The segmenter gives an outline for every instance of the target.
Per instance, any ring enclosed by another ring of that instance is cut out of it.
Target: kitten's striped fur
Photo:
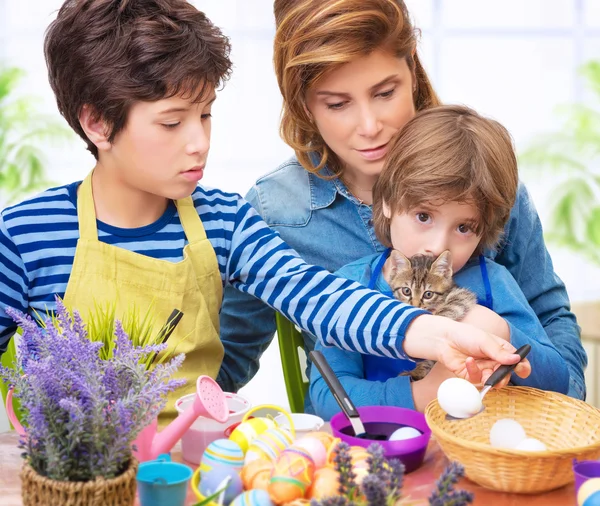
[[[468,290],[457,286],[453,280],[452,261],[450,251],[445,251],[436,260],[433,256],[417,254],[409,259],[397,250],[392,250],[390,255],[391,267],[387,281],[394,293],[394,297],[413,306],[425,309],[436,315],[443,316],[460,321],[477,302],[475,294]],[[433,366],[435,362],[428,360],[418,363],[414,370],[401,374],[410,375],[413,380],[419,380],[426,376]]]

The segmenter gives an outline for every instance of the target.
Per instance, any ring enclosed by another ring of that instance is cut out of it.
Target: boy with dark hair
[[[194,380],[200,373],[216,377],[224,354],[218,329],[223,286],[228,284],[256,296],[328,344],[393,357],[413,356],[441,360],[441,345],[433,352],[426,345],[433,340],[448,344],[443,358],[448,366],[465,375],[465,356],[515,363],[519,357],[498,338],[400,303],[303,262],[260,218],[250,205],[237,195],[197,186],[204,173],[210,143],[211,111],[216,89],[228,78],[231,68],[228,39],[199,11],[184,0],[66,0],[46,33],[45,51],[50,81],[61,113],[84,141],[97,162],[84,181],[58,187],[3,211],[0,222],[0,351],[4,351],[16,327],[3,310],[8,305],[30,314],[54,309],[55,294],[63,297],[67,305],[79,310],[84,318],[96,304],[115,303],[118,317],[134,304],[142,310],[152,305],[158,327],[166,322],[174,307],[185,314],[168,343],[188,356],[178,375],[191,380],[176,397],[195,390]],[[170,401],[167,415],[176,414]],[[518,366],[527,372],[528,364]]]

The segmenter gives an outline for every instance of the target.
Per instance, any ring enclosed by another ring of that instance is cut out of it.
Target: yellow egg
[[[245,490],[258,489],[267,490],[271,475],[274,466],[272,461],[261,459],[260,460],[256,460],[244,465],[240,475]]]
[[[339,483],[339,473],[335,470],[329,467],[325,467],[315,471],[313,482],[306,494],[308,498],[315,499],[322,499],[324,498],[338,495]]]
[[[283,450],[291,445],[292,441],[291,435],[286,431],[279,428],[273,428],[267,430],[252,440],[245,455],[245,463],[247,464],[258,459],[265,459],[274,461]]]
[[[600,491],[600,478],[593,478],[587,480],[583,483],[579,489],[577,496],[578,505],[582,506],[585,501],[589,496],[595,492]]]
[[[259,435],[267,430],[275,427],[273,420],[266,418],[254,418],[242,423],[236,427],[230,436],[229,439],[238,443],[245,455],[251,442]]]

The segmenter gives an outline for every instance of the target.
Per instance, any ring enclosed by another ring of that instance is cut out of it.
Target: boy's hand
[[[409,327],[404,342],[404,350],[409,356],[434,360],[443,364],[452,372],[458,376],[467,379],[471,375],[477,374],[470,364],[471,372],[467,370],[467,359],[471,357],[481,372],[481,378],[484,382],[489,377],[488,370],[494,370],[502,364],[515,364],[521,360],[519,356],[514,353],[516,349],[512,344],[496,336],[470,325],[453,321],[447,318],[431,315],[421,315],[414,320]],[[528,377],[532,370],[529,363],[526,359],[516,366],[515,372],[521,377]]]

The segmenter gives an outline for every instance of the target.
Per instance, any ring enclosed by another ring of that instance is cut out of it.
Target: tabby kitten
[[[413,306],[425,309],[436,315],[443,316],[460,321],[477,302],[475,294],[468,290],[457,286],[453,280],[452,261],[450,251],[444,251],[436,260],[432,256],[418,254],[409,259],[397,250],[392,250],[389,259],[391,263],[384,275],[393,292],[395,298]],[[400,374],[410,376],[415,381],[424,378],[436,362],[429,360],[418,363],[414,370]]]

